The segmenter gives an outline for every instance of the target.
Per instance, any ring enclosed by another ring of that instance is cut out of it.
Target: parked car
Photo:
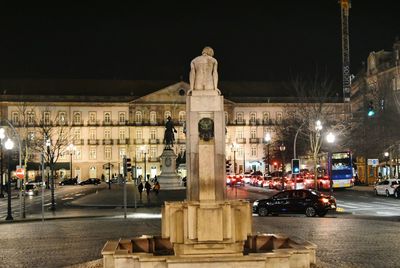
[[[100,179],[94,178],[89,178],[89,179],[79,182],[79,185],[83,185],[92,184],[96,185],[101,183]]]
[[[375,184],[374,189],[376,195],[386,195],[388,198],[390,195],[394,195],[394,190],[399,186],[400,182],[400,180],[398,179],[389,179],[378,182],[379,183]]]
[[[64,181],[59,182],[59,185],[63,186],[64,185],[77,185],[78,183],[76,178],[71,178],[67,179],[62,180]]]
[[[29,183],[25,185],[25,194],[30,195],[28,196],[38,195],[39,191],[37,186],[35,185],[37,184]]]
[[[266,216],[270,214],[274,214],[276,215],[286,213],[304,214],[309,217],[313,217],[317,215],[321,217],[325,216],[329,210],[336,210],[336,199],[332,196],[326,195],[314,190],[303,190],[286,190],[278,193],[267,199],[256,200],[253,204],[253,213],[257,214],[260,216]]]

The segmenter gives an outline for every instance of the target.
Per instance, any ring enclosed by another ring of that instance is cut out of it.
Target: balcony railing
[[[134,139],[134,143],[137,144],[144,144],[144,139]]]
[[[246,142],[246,138],[236,138],[236,143],[239,144],[245,144]]]
[[[113,143],[113,139],[103,139],[103,145],[112,145]]]
[[[159,162],[159,157],[149,157],[148,160],[148,162]]]
[[[117,139],[117,144],[120,145],[125,145],[129,144],[129,139]]]
[[[100,124],[100,120],[88,120],[87,123],[88,126],[99,126]]]
[[[82,139],[75,139],[71,142],[75,145],[84,145],[84,140]]]
[[[160,140],[158,139],[149,139],[149,144],[159,144],[160,142]]]
[[[72,124],[72,126],[83,126],[83,124],[84,126],[83,121],[73,121]]]
[[[249,125],[254,125],[252,126],[259,125],[261,124],[261,120],[259,119],[254,119],[252,120],[253,119],[249,120]]]
[[[109,126],[113,125],[113,121],[111,120],[103,120],[102,123],[103,126]]]
[[[177,139],[177,143],[180,144],[185,144],[186,143],[186,139]]]
[[[250,138],[249,141],[250,144],[258,144],[260,140],[259,138]]]
[[[246,125],[246,120],[233,120],[232,123],[234,125]]]
[[[100,144],[99,140],[95,139],[88,139],[88,145],[99,145]]]

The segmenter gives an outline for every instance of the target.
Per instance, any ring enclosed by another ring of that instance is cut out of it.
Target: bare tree
[[[291,107],[288,107],[285,114],[286,128],[290,128],[295,130],[295,135],[293,135],[293,131],[290,133],[291,137],[299,135],[300,139],[307,141],[308,145],[307,154],[311,155],[315,173],[321,148],[323,145],[322,133],[330,131],[334,132],[336,136],[342,136],[349,130],[349,124],[343,116],[344,109],[343,105],[337,105],[338,98],[335,95],[332,82],[327,75],[320,75],[317,71],[312,79],[308,79],[298,76],[291,81],[290,87],[295,90],[298,100],[298,102]],[[315,176],[314,186],[317,187],[317,176]]]

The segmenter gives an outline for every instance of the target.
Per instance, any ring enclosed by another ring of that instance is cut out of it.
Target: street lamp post
[[[234,173],[235,175],[237,170],[236,161],[236,157],[237,145],[236,143],[232,143],[231,148],[232,153],[233,152],[234,168]]]
[[[70,145],[69,143],[68,150],[70,154],[70,179],[72,180],[73,175],[72,166],[72,158],[76,148],[75,148],[74,144],[71,143]]]
[[[285,145],[282,143],[279,148],[280,152],[281,150],[282,167],[282,181],[281,183],[282,187],[281,189],[283,192],[284,188],[284,172],[285,168],[283,167],[285,167],[284,162],[284,152],[286,149]]]
[[[331,132],[329,132],[326,137],[326,139],[329,144],[328,161],[329,174],[330,184],[330,194],[334,193],[333,192],[333,188],[332,171],[332,144],[334,143],[335,139],[335,135]]]
[[[0,166],[0,198],[4,198],[3,187],[3,155],[2,142],[5,137],[5,132],[4,128],[0,128],[0,155],[1,159]]]
[[[270,172],[270,151],[269,149],[270,145],[271,137],[270,133],[266,133],[265,137],[264,139],[267,145],[267,166],[266,170],[267,176]]]
[[[6,220],[13,220],[12,214],[11,201],[11,159],[11,150],[13,149],[14,145],[13,141],[11,139],[7,139],[7,140],[5,143],[5,147],[8,152],[8,196],[7,211],[7,215]]]
[[[147,150],[146,146],[142,146],[141,149],[141,150],[144,155],[144,181],[147,181],[147,166],[146,168],[147,162]]]

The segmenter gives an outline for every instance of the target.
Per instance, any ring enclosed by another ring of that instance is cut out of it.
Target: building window
[[[239,146],[238,149],[237,153],[238,151],[238,156],[241,157],[243,157],[244,153],[244,149],[243,146]]]
[[[135,116],[135,120],[136,124],[141,124],[142,122],[142,112],[140,111],[136,111]]]
[[[107,128],[104,130],[104,139],[111,139],[111,129]]]
[[[92,160],[96,160],[96,147],[90,147],[89,150],[89,159]]]
[[[81,122],[81,113],[79,112],[74,112],[73,117],[73,122],[76,124],[80,124]]]
[[[89,122],[91,123],[95,123],[96,121],[96,112],[89,112]]]
[[[82,156],[81,149],[81,147],[75,147],[75,152],[74,159],[77,160],[81,160]]]
[[[104,115],[104,122],[107,123],[111,123],[111,112],[105,112]]]
[[[263,119],[264,123],[268,123],[270,119],[270,115],[269,112],[263,112]]]
[[[31,131],[29,131],[28,134],[28,138],[31,142],[32,141],[35,139],[35,132]]]
[[[143,135],[142,137],[142,130],[141,129],[137,129],[136,132],[136,139],[142,139]]]
[[[156,139],[157,135],[156,136],[156,132],[157,134],[156,129],[151,129],[150,132],[150,139],[154,139],[152,140]]]
[[[155,146],[151,146],[150,149],[150,157],[152,158],[156,158],[157,156],[157,147]]]
[[[236,119],[238,123],[242,123],[243,121],[243,112],[237,112],[236,115]]]
[[[172,117],[171,114],[171,112],[169,111],[165,111],[164,116],[164,121],[166,122],[168,117]]]
[[[74,131],[74,140],[80,140],[81,138],[81,129],[79,128],[75,128]]]
[[[119,157],[121,161],[126,154],[126,148],[124,147],[120,147],[119,150]]]
[[[254,139],[255,137],[256,139],[256,129],[254,128],[252,128],[250,133],[250,137]]]
[[[19,124],[19,113],[17,112],[12,112],[12,123],[15,124]]]
[[[252,157],[256,157],[257,155],[257,147],[256,146],[252,146],[251,149],[251,155]]]
[[[151,111],[150,113],[150,117],[149,120],[150,118],[150,123],[152,124],[156,124],[157,122],[156,113],[155,111]]]
[[[111,160],[112,158],[112,148],[110,147],[105,147],[105,150],[104,155],[106,160]]]
[[[282,123],[282,112],[277,112],[276,115],[276,123],[278,124]]]
[[[184,111],[180,111],[179,114],[179,123],[181,123],[185,122],[186,118],[186,112]]]
[[[126,113],[124,112],[119,112],[119,122],[121,123],[125,123],[126,121]]]
[[[244,137],[243,132],[243,128],[241,127],[242,128],[237,128],[236,131],[236,138],[241,139]]]
[[[35,118],[35,113],[33,112],[28,112],[27,115],[27,123],[30,124],[34,124]]]
[[[120,140],[124,140],[126,137],[125,133],[126,135],[126,133],[124,128],[120,128],[122,129],[119,129],[119,138]]]
[[[66,121],[66,112],[59,112],[58,115],[58,121],[60,124],[64,124]]]
[[[250,115],[250,122],[256,122],[256,113],[255,112],[251,112]]]
[[[96,139],[96,129],[92,128],[89,130],[89,139],[94,140]]]
[[[50,123],[50,112],[44,112],[43,115],[43,122],[45,125],[49,125]]]

